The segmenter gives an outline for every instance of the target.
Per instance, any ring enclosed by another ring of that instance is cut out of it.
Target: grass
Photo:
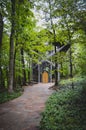
[[[46,108],[44,112],[42,114],[42,118],[40,124],[40,130],[86,130],[86,81],[84,76],[83,78],[81,77],[77,78],[77,77],[73,80],[75,87],[74,85],[74,89],[72,89],[69,87],[72,81],[70,80],[65,80],[60,82],[60,84],[61,86],[59,91],[51,95],[46,104]]]

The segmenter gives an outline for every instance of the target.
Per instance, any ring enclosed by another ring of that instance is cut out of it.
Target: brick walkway
[[[3,104],[0,104],[0,130],[38,130],[38,127],[40,122],[41,116],[41,112],[43,112],[45,107],[45,103],[46,101],[53,91],[54,90],[47,89],[54,84],[50,83],[46,84],[40,84],[42,83],[31,86],[25,87],[25,91],[24,91],[23,95],[18,98]]]

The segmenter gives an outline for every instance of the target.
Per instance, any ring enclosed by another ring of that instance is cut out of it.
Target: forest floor
[[[45,106],[45,103],[48,98],[54,91],[49,89],[53,84],[52,83],[44,84],[43,84],[39,83],[41,84],[36,84],[32,86],[26,86],[24,87],[24,91],[23,95],[18,98],[15,99],[5,103],[1,104],[0,105],[0,130],[38,130],[39,128],[39,126],[41,118],[41,114],[44,110]]]

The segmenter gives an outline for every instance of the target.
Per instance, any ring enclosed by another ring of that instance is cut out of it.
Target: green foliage
[[[86,75],[86,68],[85,70],[86,62],[86,55],[85,54],[86,50],[86,46],[85,48],[86,44],[86,37],[83,33],[82,31],[81,35],[79,32],[79,37],[76,42],[76,46],[75,44],[74,49],[75,50],[73,54],[74,60],[73,60],[75,64],[75,66],[76,72],[82,75]],[[81,31],[80,30],[80,32],[81,32]],[[77,44],[77,42],[78,42],[78,43]]]
[[[86,44],[86,24],[85,26],[86,20],[86,11],[85,7],[86,5],[85,1],[75,0],[77,1],[71,0],[51,0],[42,0],[40,1],[38,0],[39,3],[36,5],[41,6],[40,10],[42,10],[45,15],[45,19],[46,23],[45,26],[51,31],[51,35],[50,40],[52,43],[53,39],[53,29],[54,29],[56,37],[55,38],[56,41],[60,41],[60,42],[65,44],[69,43],[72,44],[71,51],[72,49],[72,54],[71,58],[73,67],[73,74],[80,73],[85,75],[86,73],[85,69],[86,63],[86,58],[85,54],[86,50],[85,48]],[[63,74],[65,76],[69,74],[69,61],[66,63],[62,62],[63,66],[63,71],[61,68],[61,71]],[[60,62],[61,57],[60,55],[57,61]],[[69,59],[69,52],[68,55],[67,54],[66,59]],[[55,62],[55,57],[53,57],[53,62]],[[75,44],[79,43],[78,44],[78,45]],[[55,56],[57,57],[59,56]]]
[[[71,85],[72,81],[74,84],[76,88],[78,86],[76,85],[85,84],[86,82],[86,77],[84,76],[75,76],[74,78],[70,78],[66,80],[64,79],[59,82],[59,85],[64,87],[65,89],[65,85],[67,87]]]
[[[84,1],[76,0],[77,1],[71,0],[51,0],[31,1],[26,0],[24,1],[16,0],[15,15],[15,28],[14,26],[15,31],[14,42],[15,66],[14,65],[15,71],[14,69],[15,73],[16,84],[19,84],[23,77],[23,69],[26,71],[26,76],[28,81],[28,72],[31,71],[31,62],[39,63],[39,59],[44,60],[47,58],[46,52],[52,50],[53,34],[53,32],[52,27],[55,31],[56,35],[56,41],[60,41],[62,45],[63,44],[66,44],[70,42],[71,39],[72,49],[72,56],[73,70],[73,74],[79,74],[86,75],[86,68],[85,70],[86,64],[86,54],[85,56],[86,48],[86,24],[85,26],[86,20],[86,11]],[[3,34],[2,49],[0,53],[0,66],[2,69],[2,77],[6,88],[8,87],[9,63],[9,51],[10,41],[11,21],[12,21],[11,14],[11,1],[1,0],[0,3],[0,13],[1,13],[3,17],[4,27]],[[67,54],[61,52],[52,57],[52,61],[54,64],[56,59],[60,65],[61,64],[62,65],[60,70],[59,71],[61,72],[61,76],[68,77],[69,75],[69,52],[65,53]],[[24,54],[25,68],[23,68],[22,70],[21,56],[20,52],[21,48],[23,48]],[[39,29],[36,25],[36,19],[40,22],[42,17],[43,22],[43,26]],[[36,6],[35,8],[35,13],[33,13],[33,5]],[[51,18],[52,20],[53,25],[51,25]],[[35,15],[38,13],[39,17]],[[36,12],[36,11],[41,10],[38,12]],[[69,39],[70,36],[70,41]]]
[[[16,91],[10,94],[10,93],[6,91],[1,93],[0,94],[0,103],[3,103],[9,101],[18,97],[21,96],[22,93],[21,93],[20,89],[17,89]]]
[[[69,88],[62,89],[57,92],[56,92],[53,94],[52,95],[48,100],[46,104],[46,108],[44,112],[43,114],[42,112],[42,118],[40,123],[41,127],[40,125],[40,130],[84,130],[86,127],[86,89],[84,85],[80,82],[74,90],[72,89],[67,89]],[[82,79],[80,80],[84,82],[86,80],[82,80]]]

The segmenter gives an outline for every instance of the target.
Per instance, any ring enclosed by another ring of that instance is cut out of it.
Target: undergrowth
[[[7,91],[1,92],[0,95],[0,104],[11,100],[16,98],[20,96],[21,96],[22,92],[20,89],[16,89],[16,91],[15,91],[11,93],[10,93]]]
[[[72,89],[67,87],[71,82],[70,83],[64,80],[64,85],[65,87],[62,86],[62,87],[59,91],[52,94],[48,100],[46,104],[46,108],[44,112],[42,114],[42,118],[40,124],[40,130],[86,130],[86,82],[85,78],[78,78],[74,81],[73,81],[76,86]],[[60,84],[63,85],[63,81],[62,80]],[[64,88],[66,89],[63,89]]]

